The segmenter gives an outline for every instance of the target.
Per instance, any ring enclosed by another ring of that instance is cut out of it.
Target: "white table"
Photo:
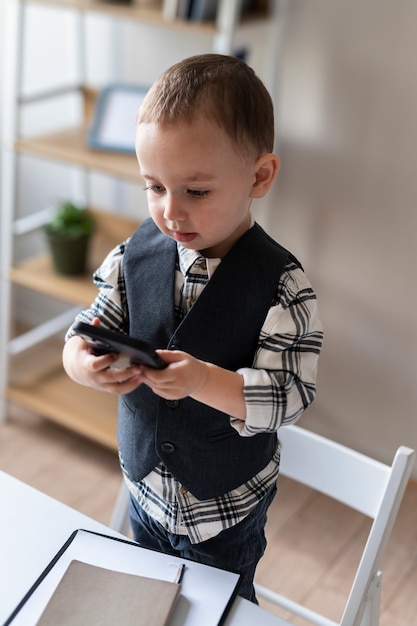
[[[119,533],[36,490],[0,471],[0,625],[4,622],[24,595],[74,530],[82,528],[114,536],[123,537]],[[256,624],[264,626],[289,626],[288,622],[239,597],[235,601],[224,626],[252,626]]]

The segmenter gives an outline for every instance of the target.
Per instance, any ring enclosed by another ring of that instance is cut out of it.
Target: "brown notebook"
[[[167,626],[180,591],[180,585],[170,582],[112,571],[74,560],[70,564],[49,602],[39,621],[38,626],[77,626],[85,625],[92,626],[112,626],[119,624],[126,626]]]

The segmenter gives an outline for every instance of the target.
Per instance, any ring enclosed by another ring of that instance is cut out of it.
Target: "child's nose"
[[[182,206],[183,203],[179,197],[174,194],[167,194],[165,198],[164,218],[169,221],[175,221],[185,219],[185,214],[184,210]]]

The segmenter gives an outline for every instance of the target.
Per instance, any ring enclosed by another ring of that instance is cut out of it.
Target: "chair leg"
[[[366,602],[366,607],[359,626],[379,626],[380,622],[381,590],[382,592],[382,572],[378,571],[373,578],[369,587]]]
[[[110,527],[119,532],[125,535],[128,535],[130,529],[129,514],[129,492],[124,480],[122,480],[110,522]]]

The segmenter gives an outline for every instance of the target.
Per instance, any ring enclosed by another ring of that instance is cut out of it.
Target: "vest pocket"
[[[125,414],[125,416],[129,418],[136,419],[136,413],[137,413],[136,409],[125,401],[123,397],[122,396],[119,400],[119,410],[121,414],[121,408]]]

